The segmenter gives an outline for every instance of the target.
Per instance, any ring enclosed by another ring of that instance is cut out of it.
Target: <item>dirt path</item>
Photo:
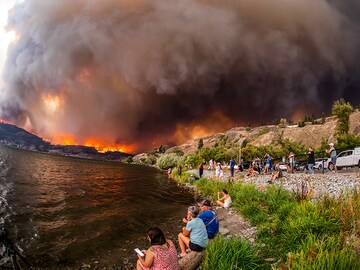
[[[238,236],[244,239],[248,240],[252,243],[255,243],[257,228],[252,226],[251,226],[250,222],[234,211],[233,209],[215,208],[215,210],[219,217],[220,223],[220,232],[223,236],[227,237]]]

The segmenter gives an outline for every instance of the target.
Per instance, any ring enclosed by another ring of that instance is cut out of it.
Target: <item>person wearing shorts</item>
[[[333,143],[329,143],[330,149],[326,151],[326,152],[330,154],[331,161],[333,169],[335,173],[337,172],[337,168],[336,164],[337,158],[337,154]]]
[[[293,152],[290,152],[289,157],[289,166],[291,173],[294,173],[295,163],[295,156]]]
[[[200,252],[204,249],[208,242],[208,236],[207,232],[206,227],[203,221],[198,217],[200,209],[196,206],[190,206],[188,209],[187,217],[182,221],[187,222],[186,227],[183,227],[182,232],[178,234],[178,239],[181,251],[180,257],[184,257],[186,255],[186,251],[187,247],[191,250],[196,252]]]

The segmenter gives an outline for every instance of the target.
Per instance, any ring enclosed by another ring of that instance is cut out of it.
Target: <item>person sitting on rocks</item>
[[[280,166],[278,162],[275,166],[274,172],[271,175],[271,177],[269,181],[268,182],[268,183],[272,183],[277,179],[282,177],[282,169],[281,171]]]
[[[201,202],[200,206],[201,212],[199,216],[199,217],[204,223],[205,224],[208,236],[209,239],[213,239],[219,231],[219,221],[218,217],[215,212],[211,209],[211,201],[207,199],[206,199]]]
[[[188,208],[187,217],[183,221],[187,221],[186,227],[183,227],[182,232],[178,234],[178,239],[181,251],[180,257],[185,257],[187,248],[191,250],[196,252],[200,252],[204,249],[208,242],[208,236],[205,224],[198,216],[199,212],[199,208],[196,206],[191,206]]]
[[[218,192],[218,199],[216,203],[222,207],[225,208],[229,208],[231,206],[232,202],[231,197],[226,189],[222,189],[222,191],[220,192]],[[219,196],[222,195],[222,197]]]
[[[258,173],[259,172],[255,171],[253,166],[252,163],[249,167],[248,171],[247,169],[247,174],[245,175],[250,176],[256,176]]]
[[[147,239],[151,242],[151,247],[147,250],[141,250],[146,255],[145,258],[137,254],[138,258],[137,265],[137,270],[180,270],[180,266],[178,260],[176,248],[174,244],[171,240],[165,238],[163,232],[158,228],[154,227],[149,229],[147,233]]]

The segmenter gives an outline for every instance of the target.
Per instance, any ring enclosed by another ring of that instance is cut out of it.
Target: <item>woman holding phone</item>
[[[154,227],[149,229],[147,233],[147,238],[150,242],[151,246],[148,250],[141,250],[146,256],[141,256],[137,254],[138,258],[137,265],[137,270],[147,269],[156,270],[180,270],[180,266],[178,262],[178,258],[176,248],[174,244],[171,240],[165,238],[163,232],[158,228]]]

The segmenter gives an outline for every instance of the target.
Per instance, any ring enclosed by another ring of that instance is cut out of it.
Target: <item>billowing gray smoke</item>
[[[206,124],[209,131],[228,127],[228,125],[271,122],[274,118],[285,117],[290,118],[302,111],[318,114],[329,111],[333,100],[340,97],[351,98],[350,102],[359,102],[359,40],[359,22],[360,6],[357,0],[162,0],[63,0],[59,1],[25,0],[12,10],[8,26],[19,34],[19,40],[9,48],[4,79],[7,85],[0,95],[1,117],[21,125],[31,124],[35,132],[44,136],[72,134],[80,143],[91,137],[122,144],[137,143],[137,149],[151,149],[154,144],[175,142],[174,132],[184,127]],[[221,119],[231,120],[223,124]]]

